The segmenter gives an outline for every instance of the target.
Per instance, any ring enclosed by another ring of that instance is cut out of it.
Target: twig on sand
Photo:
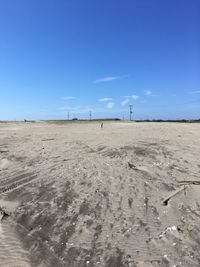
[[[54,138],[51,138],[47,139],[42,139],[42,141],[47,141],[56,140]]]
[[[186,185],[184,183],[183,187],[184,185],[184,195],[186,198]]]
[[[0,150],[0,153],[5,153],[9,152],[9,150]]]
[[[200,185],[200,181],[191,181],[187,180],[189,181],[185,180],[183,181],[178,181],[178,183],[180,183],[182,185],[192,185],[190,184],[195,185]]]
[[[169,198],[164,199],[163,204],[165,206],[167,206],[170,199],[172,198],[183,191],[185,192],[186,188],[185,185],[184,187],[179,190],[178,190],[168,197]]]

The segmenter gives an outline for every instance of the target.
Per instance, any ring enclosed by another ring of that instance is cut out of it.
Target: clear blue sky
[[[135,119],[154,118],[172,119],[181,118],[200,118],[200,0],[192,0],[97,0],[0,0],[0,119],[66,119],[68,110],[71,116],[76,116],[80,118],[88,118],[91,109],[94,117],[128,117],[129,104],[133,105]]]

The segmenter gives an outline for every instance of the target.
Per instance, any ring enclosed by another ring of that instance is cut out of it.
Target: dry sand
[[[41,267],[46,266],[88,267],[99,266],[111,267],[180,266],[191,267],[200,266],[200,184],[200,133],[200,124],[164,123],[136,123],[114,122],[104,123],[104,128],[100,129],[100,123],[71,123],[62,125],[42,123],[0,123],[0,207],[1,211],[0,232],[0,266],[7,267],[37,266]],[[195,184],[188,183],[197,180]]]

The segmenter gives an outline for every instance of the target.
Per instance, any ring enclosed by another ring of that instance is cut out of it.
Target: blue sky
[[[8,0],[0,0],[0,120],[6,119],[10,120],[31,119],[62,119],[67,118],[67,112],[70,112],[71,117],[88,118],[90,109],[94,118],[101,117],[128,117],[129,104],[133,104],[134,117],[138,119],[155,118],[171,119],[184,118],[200,118],[200,0],[194,0],[122,0]]]

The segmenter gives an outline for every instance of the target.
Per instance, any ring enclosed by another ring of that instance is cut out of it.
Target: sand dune
[[[199,124],[155,123],[134,123],[108,122],[102,130],[99,123],[76,123],[63,125],[40,123],[1,123],[0,128],[0,202],[1,212],[5,211],[8,215],[0,221],[0,266],[55,266],[84,267],[103,266],[107,267],[164,266],[200,266],[199,248],[200,228],[199,220],[200,216],[200,187],[198,183],[200,179],[200,166],[199,161],[200,149]],[[193,184],[187,181],[198,181]]]

